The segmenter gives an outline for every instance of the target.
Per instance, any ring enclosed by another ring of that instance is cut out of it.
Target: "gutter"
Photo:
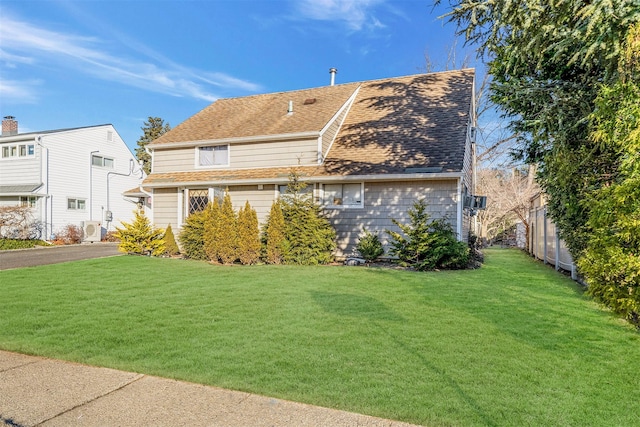
[[[301,181],[320,183],[342,182],[347,181],[351,182],[372,181],[397,181],[430,180],[459,179],[459,189],[464,175],[462,172],[449,172],[447,173],[396,174],[382,175],[359,175],[341,176],[337,175],[331,176],[300,176]],[[288,174],[281,177],[254,179],[223,180],[179,181],[171,181],[152,183],[143,183],[145,188],[156,188],[202,186],[211,185],[246,185],[269,184],[279,184],[288,182]]]

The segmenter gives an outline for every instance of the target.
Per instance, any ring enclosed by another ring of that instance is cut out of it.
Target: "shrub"
[[[218,263],[220,262],[220,255],[219,240],[218,236],[223,232],[220,228],[220,203],[218,199],[214,199],[211,203],[209,203],[203,212],[204,216],[203,218],[204,224],[204,250],[206,255],[205,258],[213,262]]]
[[[237,220],[237,216],[233,208],[230,196],[228,191],[226,191],[220,210],[219,223],[219,229],[221,232],[217,234],[219,257],[223,264],[232,264],[238,257],[238,241]]]
[[[256,212],[247,201],[243,209],[241,208],[238,214],[238,221],[237,225],[238,235],[238,258],[243,265],[258,263],[260,256],[260,245],[258,221]]]
[[[407,211],[410,218],[410,224],[402,224],[396,220],[391,220],[401,229],[402,234],[394,231],[386,230],[392,240],[390,254],[398,257],[401,263],[416,268],[417,270],[452,269],[467,268],[469,257],[469,248],[465,243],[458,241],[452,228],[444,219],[430,220],[430,216],[426,211],[426,204],[423,200],[419,200]]]
[[[357,243],[356,248],[362,258],[363,258],[368,262],[372,262],[380,256],[384,254],[384,249],[381,243],[377,234],[374,234],[363,228],[363,233],[359,239]]]
[[[44,241],[40,240],[32,240],[12,239],[8,239],[0,238],[0,250],[9,250],[22,249],[33,248],[37,246],[50,246],[50,244]]]
[[[154,227],[146,216],[141,212],[136,210],[134,219],[132,223],[122,222],[122,228],[116,227],[116,237],[120,239],[119,251],[127,253],[134,254],[160,256],[165,252],[165,246],[163,238],[164,230]]]
[[[169,224],[164,234],[163,239],[165,243],[165,253],[170,256],[178,255],[180,252],[179,248],[175,239],[175,237],[170,224]]]
[[[283,263],[287,250],[287,243],[285,233],[285,226],[282,208],[280,202],[276,200],[272,204],[269,215],[265,224],[263,233],[264,259],[267,264],[279,264]]]
[[[199,260],[207,260],[208,258],[205,248],[205,223],[207,219],[207,209],[189,215],[182,227],[181,231],[178,237],[185,256],[192,259]]]
[[[285,225],[285,235],[287,243],[287,250],[284,257],[286,263],[300,264],[304,265],[325,264],[333,260],[332,252],[335,248],[335,231],[327,219],[322,215],[320,206],[313,201],[312,194],[303,191],[307,185],[300,181],[297,173],[291,171],[286,195],[282,199],[282,208]]]
[[[81,243],[84,237],[84,233],[82,228],[76,225],[70,224],[63,228],[60,232],[56,233],[56,237],[55,242],[57,244],[64,245],[77,244]]]
[[[0,206],[0,238],[13,238],[19,240],[33,240],[42,238],[43,224],[41,221],[34,220],[33,215],[33,209],[27,206]]]

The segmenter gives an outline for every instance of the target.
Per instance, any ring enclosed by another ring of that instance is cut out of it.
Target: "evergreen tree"
[[[193,213],[188,217],[183,225],[178,238],[183,249],[184,254],[189,258],[197,260],[207,260],[208,258],[205,248],[205,227],[208,217],[208,213],[206,209],[201,211]]]
[[[287,252],[287,243],[285,235],[285,226],[281,203],[276,200],[272,204],[269,215],[265,224],[263,234],[264,242],[265,262],[269,264],[280,264],[284,262],[284,259]]]
[[[465,243],[458,241],[452,227],[444,219],[432,220],[426,208],[427,206],[425,200],[419,200],[407,211],[411,222],[404,224],[393,218],[392,222],[399,227],[402,233],[386,230],[392,239],[391,244],[390,254],[397,257],[405,265],[411,266],[419,270],[430,270],[438,268],[465,268],[469,260],[469,249]]]
[[[227,190],[223,199],[218,222],[220,231],[217,235],[218,254],[220,261],[224,264],[232,264],[238,257],[238,240],[237,217],[232,205],[230,194]]]
[[[169,223],[166,230],[163,238],[165,243],[165,253],[170,256],[177,255],[181,252],[180,251],[175,239],[175,237],[170,224]]]
[[[312,192],[306,192],[306,183],[300,181],[299,175],[293,170],[289,176],[287,192],[282,199],[282,208],[285,225],[285,233],[287,244],[287,250],[284,257],[286,263],[310,265],[330,263],[333,259],[333,252],[336,246],[335,242],[336,234],[328,220],[323,216],[320,206],[314,202]]]
[[[379,257],[384,254],[384,249],[381,243],[377,234],[374,234],[363,228],[363,232],[357,243],[356,248],[362,257],[368,262],[374,261]]]
[[[215,199],[208,204],[206,208],[202,211],[204,216],[204,250],[208,259],[215,263],[221,262],[220,255],[219,236],[225,231],[221,229],[221,224],[220,219],[221,211],[220,200]]]
[[[248,200],[243,208],[241,208],[238,214],[238,258],[243,265],[254,264],[259,260],[260,254],[260,243],[258,221],[256,211],[250,205]]]
[[[133,254],[160,256],[165,252],[165,244],[163,238],[164,230],[154,227],[143,212],[136,210],[134,219],[132,223],[122,222],[122,228],[116,227],[115,237],[120,240],[119,249],[122,252]]]
[[[145,148],[147,144],[153,141],[171,129],[170,125],[167,123],[165,124],[163,119],[149,116],[147,121],[144,122],[144,126],[140,129],[143,131],[143,135],[138,139],[137,143],[138,147],[135,151],[136,157],[138,160],[143,162],[143,169],[147,175],[151,173],[151,156],[146,152]]]

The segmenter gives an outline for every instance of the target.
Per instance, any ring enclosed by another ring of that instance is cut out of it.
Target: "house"
[[[18,133],[18,124],[14,117],[6,116],[2,122],[2,135],[0,139],[0,206],[22,205],[31,207],[33,220],[41,225],[41,239],[53,239],[57,233],[64,232],[68,225],[85,226],[90,225],[91,236],[85,235],[85,239],[99,240],[103,233],[120,225],[119,221],[131,221],[139,199],[122,197],[125,190],[139,186],[143,175],[137,161],[111,124],[24,133]]]
[[[418,199],[425,198],[433,218],[446,217],[462,241],[467,239],[470,209],[465,208],[464,198],[472,193],[473,183],[475,123],[474,106],[474,69],[468,69],[334,85],[335,68],[330,84],[325,87],[218,100],[148,145],[152,158],[152,173],[142,182],[145,191],[152,193],[152,222],[161,227],[171,224],[174,229],[181,227],[187,217],[227,188],[236,209],[248,200],[256,210],[260,222],[264,222],[272,203],[286,188],[289,173],[293,168],[309,185],[337,232],[338,258],[349,254],[363,229],[378,233],[386,245],[385,229],[397,229],[391,219],[408,220],[407,210]]]

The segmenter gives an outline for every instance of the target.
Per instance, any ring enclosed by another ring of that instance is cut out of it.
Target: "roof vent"
[[[303,105],[310,105],[315,103],[316,102],[316,98],[309,98],[304,101]]]
[[[332,67],[333,68],[330,68],[329,72],[331,76],[330,84],[331,86],[335,85],[335,77],[337,73],[337,69]]]
[[[288,114],[292,114],[293,112],[293,102],[291,99],[288,104],[288,108],[287,112]]]

